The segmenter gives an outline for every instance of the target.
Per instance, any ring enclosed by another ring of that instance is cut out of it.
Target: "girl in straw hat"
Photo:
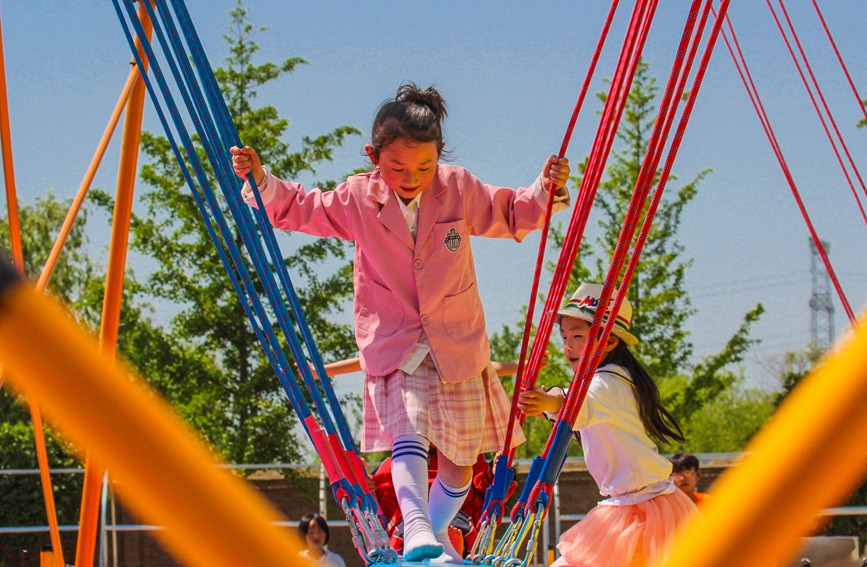
[[[587,467],[605,498],[583,520],[562,534],[558,546],[562,557],[551,566],[639,566],[664,557],[665,544],[676,530],[697,512],[696,505],[671,482],[672,463],[659,454],[654,441],[684,441],[683,433],[672,416],[661,404],[657,385],[630,351],[638,341],[630,332],[632,309],[627,299],[623,301],[611,334],[603,348],[604,354],[574,425],[574,430],[579,432]],[[582,284],[558,315],[564,354],[575,372],[603,289],[599,284]],[[522,393],[518,406],[525,414],[554,416],[564,402],[565,392],[562,388],[541,389]]]

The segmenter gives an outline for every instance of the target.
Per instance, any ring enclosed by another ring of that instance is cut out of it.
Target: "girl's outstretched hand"
[[[249,146],[245,146],[241,148],[234,146],[229,150],[232,155],[232,163],[234,172],[241,178],[246,180],[249,173],[252,172],[257,185],[261,185],[264,180],[265,175],[265,171],[260,162],[259,156],[253,148]]]
[[[543,386],[538,389],[521,393],[517,404],[519,409],[526,415],[533,416],[540,415],[544,412],[554,413],[560,410],[564,400],[561,390],[557,389],[552,393],[547,392],[546,388]]]
[[[555,155],[551,155],[546,162],[542,171],[542,183],[545,188],[549,188],[553,182],[555,192],[563,188],[568,181],[571,170],[567,157],[559,158]]]

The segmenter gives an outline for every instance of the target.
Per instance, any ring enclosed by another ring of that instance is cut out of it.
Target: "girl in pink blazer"
[[[542,226],[549,187],[555,188],[555,211],[568,207],[569,197],[565,187],[570,171],[568,159],[548,158],[539,177],[529,187],[516,190],[484,184],[463,168],[438,164],[443,150],[442,122],[446,115],[445,101],[434,87],[423,90],[410,83],[401,85],[395,98],[383,104],[374,119],[370,144],[364,148],[374,167],[371,172],[352,176],[332,191],[306,190],[299,184],[280,180],[265,169],[252,147],[232,148],[234,172],[244,179],[252,171],[269,218],[276,228],[354,241],[354,322],[361,363],[364,373],[362,452],[392,451],[394,484],[405,523],[404,556],[408,561],[434,558],[445,552],[453,560],[462,560],[448,541],[447,529],[469,490],[472,468],[479,453],[502,449],[511,404],[490,363],[490,352],[470,243],[470,235],[520,239]],[[439,475],[432,487],[428,509],[427,456],[431,443],[438,449]],[[247,203],[255,203],[249,183],[242,189]],[[514,437],[516,445],[525,440],[519,430]]]

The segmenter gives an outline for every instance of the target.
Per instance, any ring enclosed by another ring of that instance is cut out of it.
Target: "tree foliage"
[[[19,226],[24,254],[24,269],[27,276],[35,281],[39,277],[47,260],[71,203],[59,201],[51,190],[43,197],[38,197],[32,205],[21,203],[19,211]],[[86,208],[80,212],[76,223],[71,227],[63,253],[59,255],[56,266],[49,281],[47,289],[65,303],[81,306],[81,298],[88,295],[87,287],[97,274],[97,269],[84,248],[89,242],[84,228],[88,216]],[[0,248],[11,250],[10,230],[8,218],[4,215],[0,220]]]
[[[710,398],[690,418],[682,423],[688,443],[688,451],[696,453],[739,452],[768,419],[774,410],[773,399],[775,394],[758,389],[743,389],[734,387],[729,387]],[[680,393],[684,389],[686,376],[672,378],[663,383],[661,388],[663,397],[670,397],[670,392]]]

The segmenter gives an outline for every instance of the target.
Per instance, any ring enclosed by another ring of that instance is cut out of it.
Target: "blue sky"
[[[444,1],[440,2],[288,2],[281,0],[248,0],[251,22],[271,28],[259,36],[260,62],[301,55],[309,64],[261,91],[260,102],[277,106],[292,122],[286,138],[295,148],[304,135],[319,135],[345,123],[359,127],[365,135],[350,140],[330,164],[301,182],[332,178],[364,165],[360,153],[375,109],[404,80],[437,85],[451,107],[446,129],[454,163],[467,167],[486,182],[517,187],[533,181],[546,155],[557,152],[609,2]],[[674,169],[684,181],[707,168],[713,169],[684,215],[680,239],[694,263],[686,282],[698,312],[689,324],[698,355],[719,351],[751,307],[761,301],[768,310],[755,331],[764,343],[751,351],[747,365],[752,383],[771,387],[782,353],[803,348],[810,341],[810,263],[808,233],[723,44],[718,45]],[[2,24],[16,175],[20,200],[29,202],[49,189],[69,199],[77,188],[126,77],[130,55],[110,1],[70,2],[32,0],[3,4]],[[733,2],[730,13],[776,133],[820,236],[831,243],[831,258],[852,307],[859,313],[867,301],[867,230],[764,2]],[[515,321],[528,296],[536,252],[536,237],[521,244],[483,239],[473,242],[490,331]],[[808,2],[787,4],[837,122],[860,168],[865,166],[867,130],[853,127],[862,116]],[[867,28],[867,4],[854,0],[819,2],[857,87],[867,97],[867,67],[864,63],[863,30]],[[645,53],[653,74],[664,84],[688,5],[687,1],[661,2]],[[225,58],[230,0],[188,0],[188,7],[214,66]],[[597,121],[595,99],[587,99],[567,155],[576,164],[588,153]],[[602,78],[611,76],[629,6],[623,3],[591,91],[603,90]],[[94,185],[110,189],[115,181],[118,146],[115,140]],[[837,334],[848,324],[835,297]],[[153,111],[146,110],[145,128],[159,130]],[[94,225],[93,241],[104,241],[106,229]]]

